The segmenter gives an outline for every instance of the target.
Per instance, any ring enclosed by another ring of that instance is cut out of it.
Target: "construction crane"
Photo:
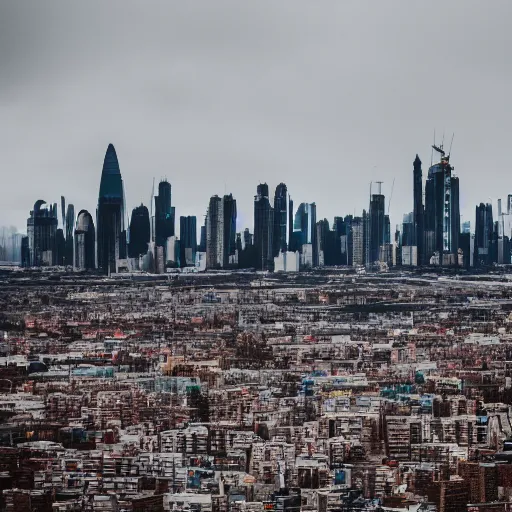
[[[432,148],[443,156],[445,156],[445,152],[442,145],[438,146],[437,147],[434,143],[432,146]]]

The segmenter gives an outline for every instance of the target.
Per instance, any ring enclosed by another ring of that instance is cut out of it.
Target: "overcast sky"
[[[253,226],[253,198],[258,182],[268,182],[272,195],[278,182],[285,181],[296,206],[301,202],[317,202],[317,218],[359,213],[368,205],[369,181],[382,181],[387,198],[396,179],[390,209],[393,227],[412,206],[412,163],[417,152],[424,163],[424,179],[430,162],[434,128],[447,147],[455,131],[451,160],[460,179],[462,220],[473,220],[475,203],[512,194],[512,174],[510,168],[512,5],[511,0],[367,1],[168,1],[106,1],[0,0],[0,226],[13,224],[25,232],[28,213],[37,199],[60,203],[60,196],[94,214],[104,154],[110,141],[116,146],[124,182],[128,209],[149,200],[153,178],[167,177],[172,186],[177,215],[196,215],[202,220],[210,195],[232,193],[237,200],[240,228]]]

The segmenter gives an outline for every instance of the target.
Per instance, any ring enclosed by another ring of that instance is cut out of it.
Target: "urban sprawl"
[[[254,232],[236,232],[237,204],[232,195],[211,197],[204,222],[196,233],[196,216],[180,217],[177,238],[170,182],[161,181],[149,207],[137,206],[126,224],[123,183],[115,148],[109,144],[104,162],[96,214],[76,209],[62,198],[60,207],[37,200],[27,221],[27,235],[0,236],[0,510],[15,512],[182,512],[512,512],[512,281],[510,248],[512,195],[494,217],[491,204],[477,205],[474,226],[460,223],[458,179],[442,146],[432,148],[440,161],[431,165],[424,181],[419,157],[413,161],[413,208],[392,238],[386,202],[377,183],[361,216],[335,217],[332,229],[327,220],[317,221],[315,203],[301,203],[295,211],[285,183],[277,186],[272,206],[267,183],[258,185],[254,203]]]

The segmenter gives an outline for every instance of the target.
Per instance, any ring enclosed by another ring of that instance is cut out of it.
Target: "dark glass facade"
[[[412,239],[407,239],[408,243],[403,245],[416,245],[417,249],[418,261],[420,264],[424,263],[424,215],[423,198],[422,165],[421,160],[417,154],[413,164],[413,220],[414,234]]]
[[[438,252],[443,263],[443,254],[457,255],[459,245],[460,221],[459,198],[459,180],[452,175],[452,167],[449,161],[449,157],[443,154],[441,161],[430,168],[425,188],[425,219],[424,223],[425,237],[425,258],[427,262],[430,258],[432,250]]]
[[[254,235],[255,257],[254,266],[258,269],[268,270],[273,262],[272,243],[272,239],[273,225],[271,213],[272,208],[269,201],[268,192],[268,185],[266,184],[259,184],[257,188],[257,194],[254,199]]]
[[[369,219],[370,223],[369,238],[370,236],[369,245],[369,263],[372,264],[380,259],[380,249],[384,244],[386,236],[385,211],[385,197],[381,194],[373,194],[370,204],[370,217]]]
[[[150,221],[148,208],[142,204],[132,210],[129,232],[128,257],[133,258],[137,258],[146,254],[148,250],[148,245],[150,241]]]
[[[155,244],[159,247],[163,247],[164,251],[164,260],[167,243],[167,239],[175,235],[175,210],[172,206],[171,184],[164,180],[159,183],[158,190],[158,194],[155,198]]]
[[[280,183],[276,188],[274,199],[274,216],[273,239],[273,257],[277,256],[281,252],[286,252],[289,248],[291,238],[293,230],[293,203],[289,197],[287,187],[284,183]]]
[[[476,207],[475,218],[474,261],[475,266],[484,266],[488,265],[492,262],[491,245],[493,241],[493,219],[492,204],[481,204]]]
[[[223,266],[226,267],[230,265],[236,253],[236,231],[237,209],[236,201],[231,194],[223,196],[223,236],[224,237],[223,244]]]
[[[294,246],[294,250],[303,251],[303,246],[307,244],[312,246],[312,266],[317,267],[319,262],[318,257],[317,232],[316,227],[316,203],[301,203],[299,206],[295,215],[293,228],[294,232],[293,234],[294,238],[293,244]]]
[[[182,267],[195,265],[195,261],[197,248],[197,229],[196,227],[197,221],[195,216],[180,216],[180,263]]]
[[[123,183],[118,160],[114,146],[110,143],[105,156],[100,185],[97,214],[97,255],[98,267],[101,272],[108,275],[117,272],[117,260],[126,258],[126,234],[124,221],[125,211]]]

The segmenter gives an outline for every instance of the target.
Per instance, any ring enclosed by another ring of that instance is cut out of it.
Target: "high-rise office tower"
[[[109,274],[117,272],[118,260],[126,258],[125,204],[123,184],[117,155],[113,145],[109,143],[104,160],[100,185],[97,213],[97,257],[98,267],[103,274]]]
[[[58,215],[56,205],[50,205],[44,208],[42,206],[46,204],[44,200],[37,200],[27,220],[28,252],[28,260],[30,266],[51,266],[57,264],[57,239]]]
[[[75,267],[80,270],[92,270],[96,268],[95,259],[95,244],[96,240],[94,223],[91,214],[86,210],[81,210],[77,217],[76,226],[74,234],[75,248]]]
[[[206,214],[204,224],[201,226],[200,231],[200,235],[199,252],[206,253],[207,241],[207,225],[206,227],[207,220],[207,216]]]
[[[182,267],[195,265],[197,246],[197,236],[196,225],[197,221],[195,216],[180,216],[180,263]]]
[[[343,217],[334,217],[333,226],[333,238],[334,236],[333,245],[333,260],[335,265],[347,265],[346,256],[347,249],[346,246],[346,226]]]
[[[273,256],[277,256],[281,252],[286,252],[290,247],[290,241],[293,230],[293,203],[287,191],[287,187],[284,183],[280,183],[276,188],[274,199],[274,217],[273,240]]]
[[[147,207],[142,204],[139,206],[134,208],[132,211],[129,230],[128,256],[131,258],[139,258],[147,253],[151,235],[150,230],[150,220],[149,211]]]
[[[391,233],[390,220],[389,215],[386,214],[384,217],[384,230],[383,243],[380,247],[379,252],[379,261],[387,263],[388,265],[392,265],[393,257],[393,245],[391,242]]]
[[[419,258],[417,244],[417,232],[416,227],[415,216],[414,211],[408,214],[404,214],[403,219],[399,248],[400,246],[400,253],[399,258],[402,265],[407,266],[417,266],[419,263]]]
[[[408,240],[408,246],[412,246],[416,245],[418,262],[420,264],[424,264],[424,216],[423,197],[422,164],[418,155],[417,154],[413,164],[413,215],[414,237],[413,241]]]
[[[294,224],[294,232],[295,244],[298,245],[298,250],[302,252],[308,248],[305,246],[311,246],[311,261],[306,260],[305,265],[315,267],[319,265],[318,254],[316,220],[316,203],[301,203],[299,206],[295,215]]]
[[[440,264],[455,264],[459,246],[460,221],[459,198],[459,179],[453,175],[453,168],[450,163],[450,156],[445,154],[444,150],[436,146],[432,146],[441,156],[440,162],[430,167],[425,188],[425,217],[424,221],[425,241],[425,257],[427,262],[430,258],[432,250],[438,252]]]
[[[379,189],[379,194],[373,194],[370,201],[369,224],[369,264],[379,261],[381,248],[384,244],[385,236],[385,198]]]
[[[353,265],[353,238],[352,225],[353,215],[348,215],[343,218],[344,232],[340,235],[341,249],[341,264],[351,266]]]
[[[73,204],[69,204],[67,207],[65,219],[65,248],[64,261],[66,265],[72,266],[74,265],[73,256],[74,247],[73,238],[73,233],[75,225],[75,212]]]
[[[359,266],[365,264],[365,225],[367,221],[366,214],[362,217],[356,217],[352,218],[350,223],[351,227],[352,247],[352,256],[351,260],[353,266]]]
[[[273,260],[272,245],[272,231],[273,223],[271,223],[272,209],[269,200],[269,194],[268,185],[266,184],[259,184],[257,188],[257,194],[254,199],[254,241],[256,256],[256,260],[254,263],[256,268],[265,270],[269,268]]]
[[[64,232],[62,228],[58,228],[56,232],[56,242],[55,246],[56,250],[55,265],[61,266],[65,265],[66,241],[64,236]]]
[[[223,237],[224,235],[223,248],[224,253],[223,260],[223,268],[235,264],[236,246],[236,232],[237,210],[236,200],[233,198],[232,194],[224,195],[223,200]]]
[[[402,246],[413,246],[416,241],[416,227],[414,211],[408,214],[404,214],[403,219],[402,225],[401,240]]]
[[[164,248],[164,261],[167,239],[175,235],[175,209],[172,205],[171,184],[165,180],[164,180],[159,183],[158,190],[158,195],[154,197],[155,203],[155,246]]]
[[[475,266],[483,266],[491,264],[491,246],[493,238],[493,234],[494,228],[492,206],[491,204],[484,204],[482,203],[476,207],[475,220],[475,237],[474,260]]]
[[[316,237],[318,260],[318,266],[330,266],[336,264],[334,260],[336,232],[331,230],[327,218],[316,222]]]
[[[211,197],[209,204],[206,221],[206,266],[211,269],[223,267],[224,259],[224,226],[223,199],[216,195]]]

